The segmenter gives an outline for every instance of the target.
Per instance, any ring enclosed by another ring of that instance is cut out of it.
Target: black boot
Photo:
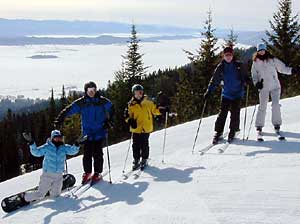
[[[280,125],[275,125],[274,128],[276,132],[279,132],[280,130]]]
[[[133,162],[132,170],[137,170],[140,166],[139,160],[136,160],[136,158]]]
[[[230,131],[228,137],[228,142],[232,142],[235,136],[236,132],[237,131],[231,130]]]
[[[215,144],[219,144],[218,143],[221,138],[222,136],[223,138],[223,133],[217,132],[216,132],[213,138],[213,142],[211,143]]]
[[[147,159],[142,159],[141,164],[140,164],[142,171],[147,165]]]

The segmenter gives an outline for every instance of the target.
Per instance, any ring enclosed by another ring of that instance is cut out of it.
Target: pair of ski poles
[[[163,142],[162,159],[162,163],[165,163],[165,148],[166,144],[167,130],[168,122],[169,112],[166,112],[165,115],[164,132]],[[131,134],[131,138],[130,138],[127,152],[125,160],[123,169],[122,173],[125,173],[126,166],[128,159],[130,149],[133,137],[133,131]]]
[[[206,108],[207,102],[207,100],[205,100],[203,106],[201,115],[198,126],[196,134],[193,145],[192,150],[192,154],[194,153],[195,147],[199,133],[200,128],[204,114]],[[249,85],[247,85],[246,100],[245,110],[243,132],[243,141],[245,140],[246,134],[247,112],[248,105],[249,91]],[[246,139],[248,140],[251,129],[253,123],[254,117],[254,115],[256,111],[256,105],[255,105],[251,120],[251,121],[248,132],[247,137]]]

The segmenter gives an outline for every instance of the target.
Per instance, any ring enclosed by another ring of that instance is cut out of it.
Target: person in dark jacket
[[[107,130],[111,122],[112,114],[112,104],[109,100],[102,96],[97,91],[97,87],[94,82],[86,83],[84,87],[85,95],[74,102],[61,111],[55,122],[56,125],[61,125],[66,117],[71,116],[75,114],[80,114],[81,118],[82,130],[83,134],[88,136],[87,140],[84,145],[83,165],[84,171],[82,182],[84,183],[91,179],[96,182],[102,178],[101,174],[103,170],[103,144],[107,134]],[[92,177],[92,159],[94,159],[94,174]]]
[[[217,119],[215,123],[215,134],[213,140],[213,144],[217,144],[221,137],[223,137],[223,133],[226,120],[229,110],[231,114],[230,127],[230,131],[228,137],[228,141],[232,141],[235,136],[236,132],[239,131],[240,117],[241,101],[244,95],[244,89],[247,83],[250,83],[250,78],[243,64],[239,62],[234,59],[233,50],[231,47],[225,47],[223,51],[223,59],[218,65],[215,70],[210,82],[207,90],[203,97],[207,101],[209,97],[223,81],[222,99],[221,104],[221,109],[218,115]]]

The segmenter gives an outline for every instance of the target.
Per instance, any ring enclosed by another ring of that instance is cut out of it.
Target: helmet
[[[96,88],[97,90],[97,85],[93,82],[91,81],[89,82],[84,85],[84,89],[85,93],[87,92],[88,88]]]
[[[132,92],[134,95],[134,92],[139,90],[144,91],[144,89],[142,85],[138,84],[134,84],[132,87]]]

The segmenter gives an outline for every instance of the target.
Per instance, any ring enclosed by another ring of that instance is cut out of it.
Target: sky
[[[215,27],[222,28],[233,28],[237,30],[264,30],[269,28],[268,20],[271,19],[274,12],[277,8],[278,0],[183,0],[0,0],[0,17],[11,19],[53,19],[76,20],[116,21],[119,22],[133,22],[137,24],[151,24],[172,25],[199,28],[203,26],[203,23],[206,17],[206,13],[210,7],[213,12],[213,22]],[[293,13],[300,13],[300,1],[293,0]]]

